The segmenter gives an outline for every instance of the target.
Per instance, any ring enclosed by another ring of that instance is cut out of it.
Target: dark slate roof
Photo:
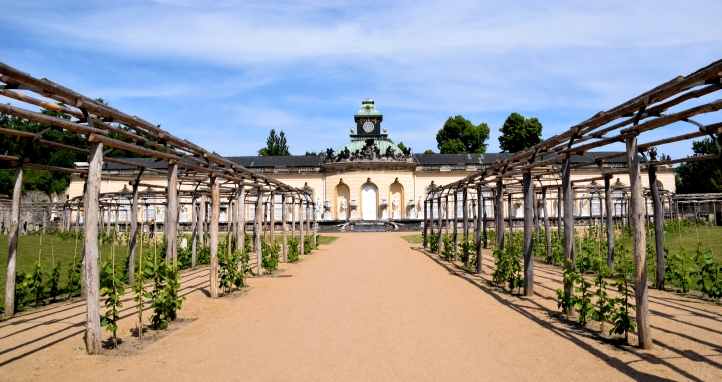
[[[290,156],[235,156],[226,158],[250,169],[259,168],[317,168],[322,166],[324,157],[316,155],[292,155]],[[489,164],[508,158],[511,154],[507,153],[465,154],[428,154],[418,153],[413,155],[415,162],[422,166],[459,166]],[[167,163],[148,158],[124,158],[125,160],[135,162],[149,168],[162,169],[167,168]],[[589,152],[582,156],[573,156],[572,163],[588,163],[593,166],[595,158],[614,152],[604,151],[606,152]],[[124,170],[130,168],[125,165],[105,161],[103,166],[107,170]],[[626,164],[626,158],[623,154],[605,161],[609,164]]]
[[[294,167],[320,167],[323,161],[322,157],[317,155],[291,155],[289,156],[240,156],[228,157],[226,158],[248,168],[271,168]]]
[[[476,164],[477,165],[481,163],[481,158],[485,156],[481,154],[443,154],[436,153],[432,154],[413,154],[414,159],[419,165],[426,166],[458,165]]]
[[[123,160],[139,164],[146,168],[159,169],[167,169],[167,162],[158,160],[151,158],[122,158]],[[104,170],[126,170],[130,168],[130,166],[123,164],[112,162],[104,161]]]

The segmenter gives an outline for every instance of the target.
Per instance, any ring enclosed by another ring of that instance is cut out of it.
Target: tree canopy
[[[722,192],[722,162],[719,158],[715,159],[684,163],[677,168],[676,187],[678,193],[713,193]],[[722,145],[722,135],[716,135],[717,144],[710,138],[705,139],[692,142],[692,147],[695,154],[720,154],[719,145]]]
[[[489,136],[489,128],[486,123],[482,123],[475,125],[461,115],[458,115],[453,117],[449,117],[442,128],[436,134],[437,146],[441,153],[449,154],[460,153],[486,153],[486,141]]]
[[[268,138],[267,136],[266,147],[262,148],[258,151],[259,155],[264,156],[288,156],[290,155],[285,134],[282,130],[277,135],[275,129],[271,129]]]
[[[87,160],[86,155],[78,151],[62,148],[55,148],[51,150],[30,140],[21,140],[0,134],[0,154],[17,156],[32,163],[73,168],[74,162]],[[46,129],[46,126],[10,115],[0,114],[0,127],[36,133],[43,132],[43,136],[47,139],[83,148],[87,144],[83,139],[72,133],[57,129]],[[69,185],[70,175],[62,172],[52,172],[44,170],[25,169],[23,180],[23,191],[38,190],[50,194],[63,192]],[[16,173],[15,169],[1,169],[0,174],[0,194],[12,195],[12,189]],[[57,116],[61,116],[51,112],[43,112]]]
[[[501,129],[501,134],[499,137],[499,143],[502,151],[514,153],[530,147],[541,142],[542,130],[542,125],[537,118],[527,118],[517,113],[511,113],[505,121]]]
[[[411,155],[411,148],[406,146],[403,142],[399,142],[397,146],[404,154],[405,155]]]

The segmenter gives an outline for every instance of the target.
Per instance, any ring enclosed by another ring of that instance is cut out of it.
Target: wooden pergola
[[[129,264],[132,270],[137,254],[138,214],[141,199],[166,206],[163,228],[166,242],[166,261],[176,264],[179,203],[190,203],[194,208],[193,241],[194,254],[197,240],[203,246],[206,230],[210,249],[210,293],[212,298],[218,297],[218,275],[219,215],[222,202],[230,207],[232,244],[237,248],[243,248],[245,233],[245,207],[250,204],[255,210],[253,229],[253,249],[257,274],[262,274],[261,243],[264,227],[273,241],[275,224],[274,203],[280,197],[283,244],[282,261],[287,259],[287,222],[291,221],[294,234],[298,223],[301,250],[304,254],[304,237],[317,229],[312,198],[308,190],[292,187],[271,177],[256,173],[215,153],[174,135],[154,124],[123,112],[47,79],[40,79],[0,62],[0,94],[10,101],[0,104],[0,112],[40,124],[45,129],[37,133],[0,126],[0,134],[43,147],[68,149],[88,156],[88,168],[67,168],[34,163],[20,155],[0,155],[0,163],[17,171],[12,198],[5,303],[5,317],[14,315],[15,267],[19,229],[20,200],[24,169],[29,168],[76,174],[85,179],[85,188],[82,197],[62,203],[62,227],[70,229],[73,210],[77,220],[82,214],[84,237],[84,279],[86,287],[87,319],[85,341],[87,352],[93,354],[101,351],[99,296],[98,233],[102,227],[101,212],[103,208],[112,209],[120,203],[128,204],[130,210],[129,245]],[[71,145],[48,138],[45,133],[55,129],[80,137],[84,145]],[[127,181],[129,187],[119,192],[101,193],[101,180]],[[142,183],[142,175],[151,172],[168,178],[165,187]],[[149,166],[148,162],[106,155],[111,150],[167,164],[163,166]],[[104,162],[117,164],[129,168],[123,175],[104,171]]]
[[[592,181],[603,181],[603,186],[595,186],[596,192],[604,195],[605,222],[609,244],[608,262],[612,265],[614,258],[613,203],[612,177],[616,174],[629,174],[630,185],[623,190],[633,239],[632,255],[635,261],[635,294],[637,330],[640,348],[650,348],[652,344],[648,314],[648,293],[645,252],[646,244],[645,194],[641,182],[641,172],[646,171],[649,178],[649,195],[652,200],[656,242],[657,288],[664,288],[664,220],[663,197],[657,178],[657,168],[685,162],[703,160],[721,160],[717,155],[704,155],[676,158],[657,158],[656,148],[663,145],[722,133],[722,123],[716,112],[722,109],[722,99],[712,99],[722,88],[722,61],[717,61],[688,75],[675,78],[606,111],[601,112],[561,133],[486,167],[480,171],[450,184],[429,189],[424,202],[424,220],[423,237],[424,247],[429,247],[428,233],[441,235],[444,230],[449,231],[450,221],[455,234],[458,205],[463,204],[463,241],[470,240],[467,214],[470,191],[480,196],[481,202],[476,202],[475,238],[477,259],[481,259],[481,248],[485,247],[487,218],[483,199],[493,198],[497,248],[504,249],[504,234],[503,201],[505,194],[511,207],[512,193],[522,193],[524,210],[523,255],[524,295],[533,296],[534,281],[533,234],[537,204],[535,188],[541,188],[542,208],[546,210],[546,190],[555,190],[559,202],[557,211],[559,229],[563,231],[564,256],[567,263],[574,264],[575,218],[573,204],[578,186],[590,187]],[[595,156],[595,163],[601,172],[600,177],[571,181],[571,169],[589,166],[589,163],[575,163],[575,159],[593,150],[619,142],[625,143],[626,151]],[[664,133],[664,138],[649,137],[651,132],[673,124],[686,124],[694,130],[683,134]],[[626,158],[626,166],[622,168],[609,166],[608,160],[620,157]],[[571,295],[571,284],[565,282],[564,291],[566,297]],[[544,210],[544,226],[549,233],[548,213]],[[448,208],[452,198],[454,217],[450,216]],[[481,272],[483,262],[477,261],[476,272]]]

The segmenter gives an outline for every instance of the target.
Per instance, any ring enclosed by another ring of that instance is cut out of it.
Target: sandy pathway
[[[298,264],[285,265],[278,277],[250,279],[251,287],[243,295],[211,300],[192,288],[181,317],[196,319],[134,354],[90,357],[83,354],[81,338],[77,335],[5,364],[0,370],[2,380],[180,380],[319,380],[338,381],[361,380],[617,380],[630,379],[629,371],[612,365],[597,354],[520,314],[492,294],[485,292],[456,276],[429,257],[411,249],[399,234],[387,233],[343,234],[334,244],[322,248]],[[38,336],[36,327],[0,340],[3,347]],[[10,327],[4,322],[0,329],[0,339],[22,328],[21,323]],[[124,325],[123,337],[132,342],[127,330],[132,321],[129,317]],[[0,351],[3,363],[13,352]]]

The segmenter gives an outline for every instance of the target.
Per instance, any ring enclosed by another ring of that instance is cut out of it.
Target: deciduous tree
[[[722,160],[718,158],[709,160],[690,162],[680,165],[677,170],[676,187],[678,193],[711,193],[722,192]],[[702,140],[693,141],[692,146],[694,153],[699,155],[712,154],[719,154],[722,143],[722,135],[716,135],[716,144],[710,137]]]
[[[506,152],[517,152],[532,146],[540,142],[542,133],[542,125],[537,118],[527,118],[517,113],[511,113],[507,118],[501,129],[501,135],[499,138],[500,148]]]
[[[290,155],[285,134],[282,130],[277,135],[275,129],[271,129],[268,138],[267,136],[266,147],[259,149],[259,155],[264,156],[286,156]]]
[[[441,153],[453,154],[454,153],[485,153],[486,149],[486,141],[489,135],[489,128],[486,123],[482,123],[475,125],[461,115],[458,115],[453,117],[449,117],[442,128],[437,133],[436,138],[438,147]]]

